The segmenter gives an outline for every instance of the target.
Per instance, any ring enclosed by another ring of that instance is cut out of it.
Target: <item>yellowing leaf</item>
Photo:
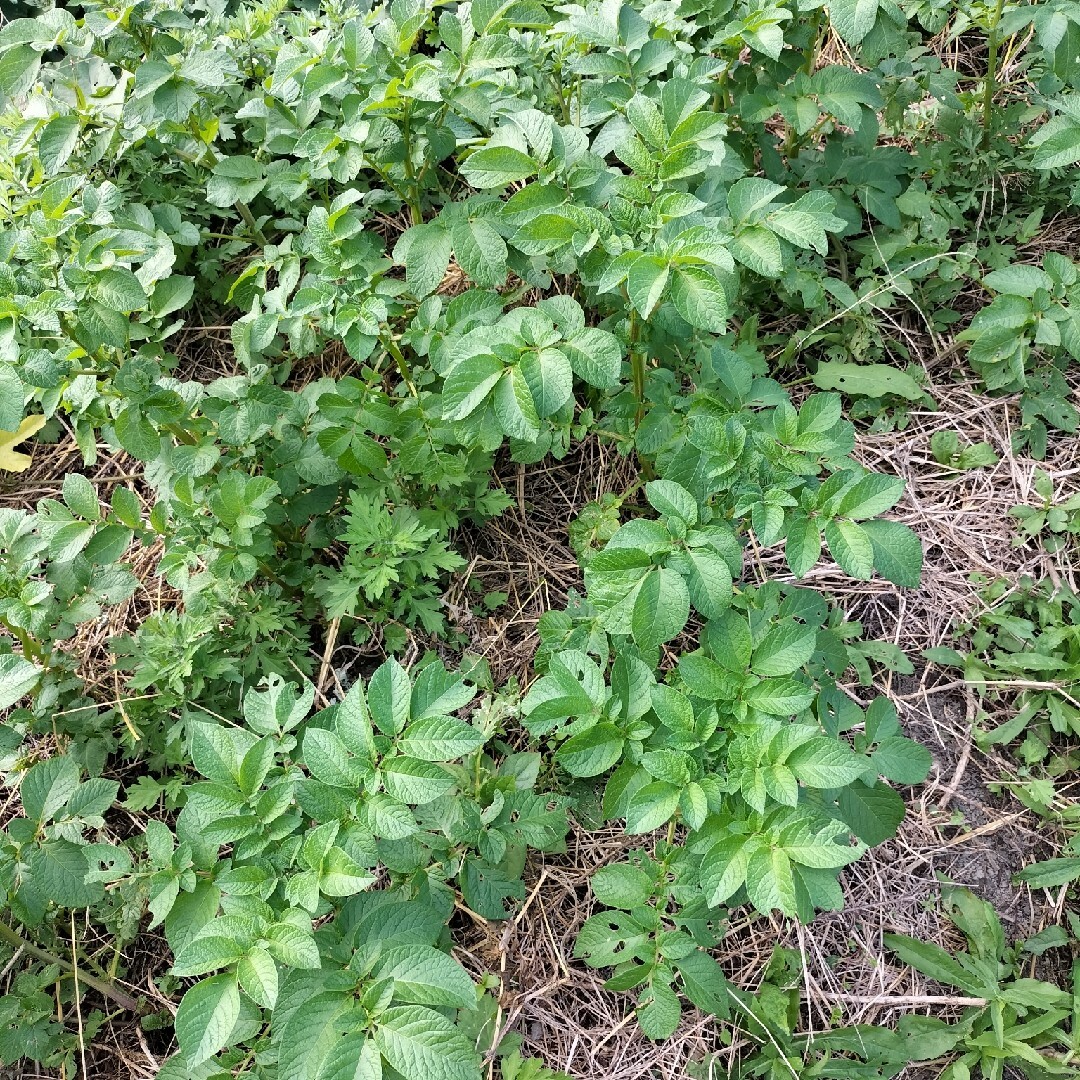
[[[44,426],[46,419],[43,415],[34,415],[23,419],[17,431],[13,433],[0,430],[0,470],[11,472],[20,472],[28,468],[32,460],[31,455],[18,452],[13,448],[32,436]]]

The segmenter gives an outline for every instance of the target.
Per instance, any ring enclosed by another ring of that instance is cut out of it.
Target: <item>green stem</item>
[[[811,26],[811,32],[810,41],[804,54],[805,60],[802,70],[808,76],[813,74],[816,65],[820,43],[820,18],[821,8],[816,8],[810,16]]]
[[[0,620],[0,625],[18,640],[22,648],[24,658],[34,661],[42,660],[45,649],[30,634],[21,628],[10,624],[5,620]]]
[[[444,101],[433,121],[433,126],[437,128],[441,126],[451,106],[451,97],[458,87],[468,70],[466,65],[462,63],[456,76],[449,89],[444,96]],[[421,185],[430,164],[430,159],[424,161],[416,177],[415,188],[418,198]]]
[[[282,587],[287,592],[291,592],[290,586],[270,567],[263,561],[259,560],[257,564],[259,569],[263,576]]]
[[[981,147],[984,152],[990,150],[991,140],[991,129],[993,113],[993,98],[996,87],[997,61],[999,44],[999,26],[1003,11],[1004,0],[996,0],[992,21],[988,30],[988,42],[987,69],[983,91],[982,116],[983,129]]]
[[[716,87],[711,105],[712,112],[721,113],[727,112],[729,108],[727,94],[727,90],[728,70],[724,70],[718,76],[716,82]]]
[[[414,397],[418,394],[413,383],[411,369],[401,350],[391,336],[387,336],[383,341],[384,346],[393,358],[403,379]]]
[[[408,189],[408,203],[412,225],[421,224],[423,220],[422,209],[420,205],[419,189],[412,159],[411,134],[411,100],[407,99],[403,110],[402,135],[404,146],[404,166]]]
[[[639,348],[640,322],[637,312],[631,307],[629,339],[631,372],[633,392],[638,405],[635,418],[635,428],[639,427],[644,415],[646,368],[644,355]]]
[[[129,1011],[137,1013],[141,1010],[139,1002],[110,983],[94,976],[79,968],[72,962],[54,954],[31,943],[4,923],[0,921],[0,938],[14,948],[20,948],[30,955],[48,964],[54,964],[74,974],[78,981],[96,990],[105,997]]]
[[[268,246],[269,242],[266,236],[259,227],[249,207],[243,202],[238,200],[234,205],[237,210],[248,227],[253,237],[257,240],[260,245],[264,247]]]
[[[555,92],[559,105],[564,125],[571,126],[572,122],[571,114],[569,104],[563,91],[563,76],[561,58],[553,68],[552,75],[552,80]]]
[[[264,247],[268,245],[269,241],[258,225],[249,207],[244,202],[237,200],[234,206],[259,244]],[[217,156],[203,139],[194,120],[189,123],[189,130],[201,146],[201,152],[199,156],[205,158],[207,164],[212,170],[218,162]]]
[[[175,437],[178,442],[187,445],[196,445],[198,440],[195,436],[181,428],[178,424],[172,423],[162,424],[163,429],[167,431]]]

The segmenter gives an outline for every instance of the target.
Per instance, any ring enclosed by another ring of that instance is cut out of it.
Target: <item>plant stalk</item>
[[[982,115],[982,133],[981,148],[984,152],[990,150],[993,109],[993,99],[996,88],[997,62],[999,43],[999,26],[1003,11],[1004,0],[996,0],[991,23],[988,29],[988,43],[987,68],[983,92]]]
[[[640,322],[637,312],[631,307],[629,339],[631,372],[633,391],[637,404],[637,409],[635,417],[635,428],[639,427],[644,415],[645,389],[646,374],[645,357],[639,348]]]
[[[404,146],[404,166],[407,184],[407,203],[409,208],[411,224],[415,226],[423,223],[423,218],[418,183],[412,159],[411,132],[411,101],[406,100],[403,111],[402,134]]]
[[[72,962],[56,955],[29,942],[0,920],[0,939],[17,948],[22,948],[25,952],[46,963],[56,965],[74,974],[77,980],[96,990],[105,997],[131,1012],[138,1013],[140,1008],[139,1002],[110,983],[94,976],[79,968]]]
[[[394,360],[398,370],[413,396],[418,396],[413,383],[411,369],[401,350],[391,336],[383,338],[383,344]]]
[[[267,238],[258,225],[249,207],[243,202],[238,200],[234,203],[235,208],[240,214],[250,231],[252,236],[264,247],[268,246],[269,242]]]

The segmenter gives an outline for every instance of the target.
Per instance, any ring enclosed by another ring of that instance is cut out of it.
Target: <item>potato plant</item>
[[[923,548],[893,513],[904,482],[858,464],[841,393],[792,394],[779,380],[791,361],[851,366],[884,358],[870,300],[942,310],[974,280],[990,295],[968,330],[971,364],[991,388],[1025,393],[1026,440],[1077,424],[1052,373],[1077,352],[1075,267],[1064,256],[981,271],[963,231],[973,180],[1004,166],[1028,168],[1049,203],[1067,196],[1061,170],[1080,158],[1074,80],[1076,3],[1004,8],[978,32],[1024,35],[1041,96],[1012,141],[981,141],[1017,118],[995,108],[993,59],[978,97],[919,52],[937,8],[879,0],[697,3],[373,0],[91,0],[32,6],[0,31],[0,469],[8,481],[62,441],[77,446],[85,470],[121,454],[128,473],[107,492],[76,470],[33,510],[0,510],[0,754],[16,812],[0,832],[3,962],[21,965],[0,1011],[0,1064],[30,1060],[80,1076],[84,1031],[55,1018],[55,1001],[78,1004],[91,1037],[117,1008],[174,1033],[162,1080],[462,1080],[539,1073],[482,1021],[495,997],[453,954],[455,912],[499,921],[523,898],[528,852],[561,852],[576,799],[587,788],[644,848],[592,881],[601,910],[581,929],[577,955],[629,992],[649,1038],[671,1037],[685,1001],[723,1017],[742,999],[709,954],[734,907],[806,921],[843,903],[839,871],[894,833],[905,812],[900,787],[923,780],[930,763],[882,698],[860,707],[840,686],[849,670],[868,681],[867,647],[828,596],[801,582],[831,563],[852,579],[918,586]],[[441,598],[464,562],[456,530],[489,522],[513,504],[494,474],[497,457],[527,467],[592,439],[632,459],[640,482],[571,524],[584,590],[566,609],[546,612],[528,686],[491,686],[482,664],[448,668],[435,655],[466,654]],[[136,591],[135,552],[177,597],[110,643],[115,695],[83,683],[71,638]],[[902,150],[911,104],[927,94],[972,150],[942,173],[948,142]],[[176,1016],[121,986],[132,947],[163,934],[172,962],[155,975]],[[211,374],[190,361],[188,335],[218,323],[228,328],[228,362]],[[319,658],[338,639],[362,651],[359,676],[331,687]],[[856,67],[820,63],[835,36]],[[792,315],[795,335],[769,324],[777,308]],[[861,349],[822,332],[839,322]]]

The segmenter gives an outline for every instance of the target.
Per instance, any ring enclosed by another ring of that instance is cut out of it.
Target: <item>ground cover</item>
[[[1073,1076],[1080,1047],[1076,737],[1080,730],[1078,331],[1079,4],[601,4],[157,3],[14,9],[0,30],[0,183],[7,220],[0,238],[0,890],[0,1064],[17,1077],[412,1078]]]

